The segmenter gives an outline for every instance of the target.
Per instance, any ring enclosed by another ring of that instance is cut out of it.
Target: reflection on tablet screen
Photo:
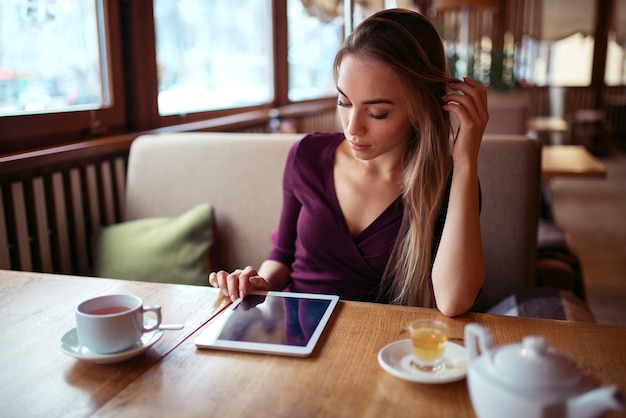
[[[318,299],[306,299],[275,296],[271,295],[247,295],[237,307],[233,309],[232,314],[219,335],[217,339],[234,341],[273,344],[286,344],[292,346],[306,346],[331,302],[330,300]]]

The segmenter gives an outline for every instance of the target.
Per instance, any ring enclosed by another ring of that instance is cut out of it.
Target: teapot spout
[[[617,386],[609,386],[598,388],[584,394],[571,399],[567,403],[567,418],[594,418],[602,416],[606,411],[620,411],[624,409],[625,405],[624,398]]]

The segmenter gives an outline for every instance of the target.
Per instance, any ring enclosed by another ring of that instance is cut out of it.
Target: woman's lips
[[[350,141],[349,140],[350,146],[354,151],[363,151],[369,148],[369,145],[366,145],[357,143]]]

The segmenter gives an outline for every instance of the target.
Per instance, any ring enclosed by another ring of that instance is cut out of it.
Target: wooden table
[[[542,148],[542,180],[546,181],[556,177],[581,177],[602,178],[606,177],[606,167],[588,151],[584,146],[578,145],[544,145]]]
[[[552,138],[556,136],[560,137],[560,141],[563,142],[563,137],[567,132],[569,128],[567,121],[560,117],[552,116],[546,117],[535,117],[528,119],[526,126],[528,133],[537,135],[542,140],[545,145],[554,143],[556,141]]]
[[[173,285],[19,272],[0,270],[0,319],[2,323],[0,335],[0,417],[88,416],[92,414],[201,327],[229,302],[212,288]],[[166,331],[161,339],[142,355],[126,362],[112,365],[97,365],[77,360],[62,353],[59,347],[61,337],[75,326],[74,309],[81,301],[95,296],[113,293],[131,293],[141,297],[146,304],[161,304],[163,323],[183,323],[186,327],[181,331]]]
[[[527,129],[539,133],[565,133],[568,129],[568,124],[563,118],[559,117],[551,116],[546,117],[534,117],[529,119],[527,123]]]
[[[543,334],[551,345],[571,352],[604,384],[616,384],[626,391],[626,327],[509,317],[472,313],[456,318],[445,318],[435,310],[341,301],[312,357],[301,358],[197,349],[193,342],[222,299],[211,289],[186,286],[127,282],[0,271],[0,312],[6,324],[1,338],[3,353],[0,362],[0,411],[7,416],[119,416],[312,417],[323,416],[368,417],[389,416],[474,417],[465,380],[443,385],[428,385],[404,381],[385,372],[377,363],[377,352],[387,344],[406,337],[405,325],[413,319],[435,317],[449,323],[452,341],[463,343],[463,328],[469,322],[479,322],[492,331],[495,345],[520,341],[527,334]],[[169,332],[141,357],[115,365],[95,365],[78,361],[62,354],[58,348],[58,341],[65,331],[73,326],[72,308],[83,298],[111,291],[134,292],[150,303],[162,303],[165,322],[185,322],[184,333]],[[626,416],[614,413],[606,416]]]

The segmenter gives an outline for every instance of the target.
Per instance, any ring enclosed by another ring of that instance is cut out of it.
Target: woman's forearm
[[[484,282],[485,268],[480,226],[480,218],[479,186],[477,174],[477,168],[475,162],[465,164],[455,164],[451,187],[448,209],[441,239],[433,267],[432,275],[433,287],[438,309],[447,316],[455,316],[467,312],[471,307]]]

